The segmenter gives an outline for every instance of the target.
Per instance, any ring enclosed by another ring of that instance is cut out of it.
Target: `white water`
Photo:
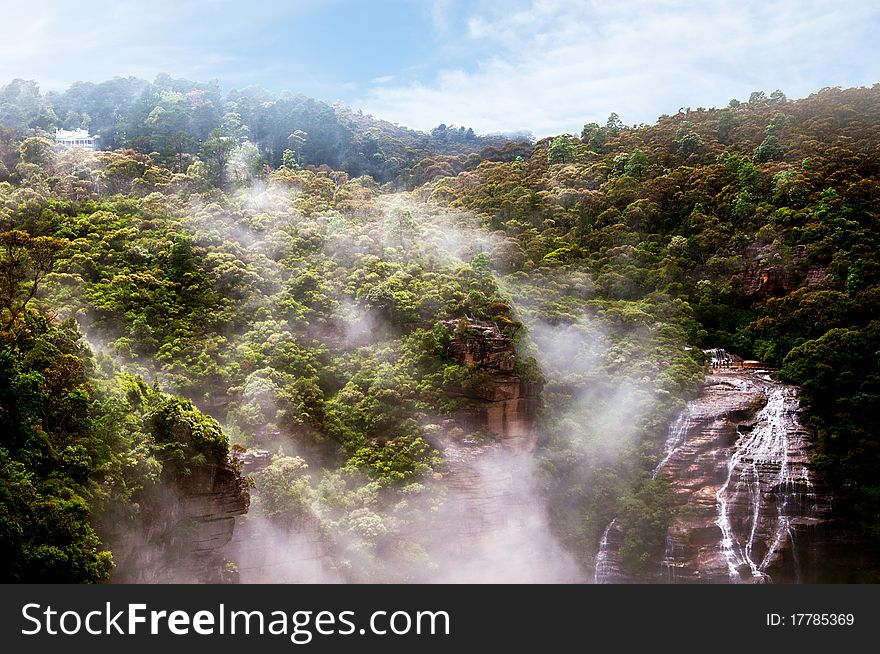
[[[723,384],[732,392],[766,396],[766,404],[754,417],[751,430],[742,427],[733,448],[717,450],[722,482],[715,494],[717,516],[715,522],[722,533],[719,545],[721,566],[726,565],[729,582],[772,582],[768,571],[782,556],[791,556],[796,580],[800,578],[799,562],[794,546],[795,524],[818,517],[818,506],[807,462],[805,432],[797,420],[798,393],[796,388],[775,382],[764,370],[724,376]],[[672,458],[677,458],[697,424],[706,419],[706,408],[699,399],[689,403],[670,426],[661,459],[652,472],[652,479],[656,479]],[[616,540],[611,532],[616,528],[616,518],[605,528],[599,543],[594,572],[594,583],[610,583],[616,573]],[[681,565],[692,555],[687,548],[677,553],[675,536],[667,532],[665,552],[661,563],[664,580],[674,584]],[[708,350],[717,367],[736,367],[737,358],[722,350]]]
[[[652,479],[656,479],[658,474],[678,449],[685,441],[688,433],[693,425],[693,403],[689,402],[686,406],[680,413],[670,427],[664,449],[664,456],[654,469],[652,473]]]
[[[661,565],[665,573],[664,578],[667,583],[675,583],[677,569],[675,565],[675,548],[674,539],[670,530],[667,534],[664,555]]]
[[[766,571],[781,548],[792,538],[791,523],[793,517],[806,515],[815,510],[815,497],[807,466],[792,464],[790,437],[801,431],[795,415],[798,402],[795,388],[774,383],[768,387],[767,404],[757,415],[754,428],[738,438],[728,463],[726,479],[716,494],[718,515],[717,523],[722,533],[720,547],[727,564],[730,581],[736,583],[744,581],[743,576],[757,582],[772,581]],[[745,520],[731,521],[731,507],[735,502],[740,511],[749,510]],[[767,543],[767,550],[760,558],[756,558],[755,545]],[[775,496],[775,502],[769,503],[764,499],[769,495]],[[770,537],[762,537],[761,530]]]
[[[654,469],[652,473],[652,479],[656,479],[659,473],[686,440],[688,434],[694,423],[693,415],[694,403],[689,402],[670,427],[665,445],[665,452],[664,456]],[[675,555],[674,541],[671,533],[667,533],[664,555],[661,565],[665,573],[665,578],[668,583],[675,583],[676,578]]]
[[[658,474],[686,439],[688,432],[693,425],[693,403],[689,402],[670,426],[664,448],[664,456],[654,469],[652,473],[652,479],[656,479]],[[609,541],[609,535],[617,520],[615,517],[606,527],[600,540],[595,562],[594,577],[594,584],[606,584],[613,569]],[[667,553],[664,557],[664,567],[669,568],[667,561],[671,561],[671,540],[667,536]]]
[[[611,571],[609,543],[609,535],[616,522],[616,517],[606,527],[601,537],[595,563],[594,580],[594,584],[607,584],[609,579],[609,575]]]

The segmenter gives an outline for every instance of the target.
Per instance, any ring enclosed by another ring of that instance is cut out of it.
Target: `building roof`
[[[85,139],[96,138],[96,137],[90,135],[87,130],[83,129],[70,130],[56,129],[55,137],[56,141],[61,140]]]

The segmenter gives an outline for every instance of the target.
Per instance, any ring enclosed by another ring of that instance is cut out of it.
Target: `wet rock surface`
[[[826,488],[818,486],[809,461],[810,443],[797,417],[798,401],[796,389],[771,380],[763,371],[720,370],[708,378],[702,395],[688,406],[690,425],[683,443],[674,451],[658,474],[669,480],[673,489],[678,511],[667,537],[667,546],[661,568],[663,581],[725,583],[760,582],[797,578],[797,533],[829,519],[831,499]]]
[[[653,572],[637,580],[630,579],[617,562],[617,550],[623,537],[617,520],[606,529],[597,557],[596,579],[597,583],[625,583],[631,581],[670,583],[795,583],[842,581],[841,570],[851,569],[855,534],[833,516],[833,496],[810,464],[811,442],[798,417],[799,401],[797,388],[774,381],[766,370],[731,367],[713,368],[699,397],[692,401],[669,429],[665,452],[653,475],[669,480],[675,499],[675,517],[667,533],[665,553]]]

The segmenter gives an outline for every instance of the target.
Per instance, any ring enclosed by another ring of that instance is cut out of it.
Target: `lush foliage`
[[[222,186],[235,181],[226,176],[226,164],[232,162],[249,174],[263,174],[267,166],[294,169],[308,166],[347,171],[352,176],[369,175],[383,183],[394,180],[415,185],[442,174],[473,167],[482,160],[511,158],[528,150],[528,136],[519,135],[519,145],[504,136],[477,136],[472,129],[442,124],[426,135],[351,110],[289,93],[275,94],[255,86],[223,94],[216,82],[199,83],[162,74],[151,83],[138,78],[117,78],[98,84],[79,81],[64,92],[42,94],[34,82],[17,79],[0,89],[0,121],[6,140],[35,130],[51,139],[48,133],[56,128],[85,129],[97,136],[100,149],[130,148],[141,153],[151,153],[167,167],[181,174],[196,161],[203,165],[211,182]],[[16,167],[7,151],[0,172],[0,181]],[[29,153],[38,154],[41,147],[36,140],[25,146]],[[22,161],[33,160],[22,152]]]
[[[672,514],[668,487],[650,479],[668,423],[703,378],[701,347],[719,346],[781,366],[780,376],[801,386],[817,444],[815,459],[866,529],[880,526],[880,439],[873,408],[878,399],[880,264],[877,239],[880,88],[824,91],[794,103],[778,92],[719,109],[683,110],[650,126],[628,127],[618,117],[534,144],[482,137],[444,124],[425,135],[298,96],[277,96],[253,89],[221,95],[219,88],[161,77],[154,84],[132,79],[74,86],[64,94],[47,94],[19,80],[3,88],[0,145],[0,324],[3,328],[2,383],[4,536],[10,578],[103,579],[110,564],[98,541],[137,512],[140,501],[196,464],[224,460],[229,438],[279,454],[257,477],[262,513],[282,525],[307,520],[338,536],[339,565],[356,579],[410,579],[427,555],[411,537],[442,501],[428,481],[448,470],[435,438],[489,380],[487,370],[455,360],[448,347],[474,320],[493,324],[517,344],[516,374],[543,389],[538,453],[553,526],[565,546],[589,567],[603,526],[619,515],[624,529],[623,560],[635,570],[656,556]],[[104,151],[60,150],[47,129],[85,126],[101,135]],[[397,570],[372,569],[363,552],[397,551]],[[79,344],[71,322],[58,326],[53,316],[74,317],[98,352],[93,361]],[[60,516],[31,534],[16,527],[30,516]],[[181,397],[165,395],[132,375],[158,382]]]
[[[140,378],[124,375],[113,381],[102,378],[94,368],[93,360],[72,320],[56,326],[46,317],[27,311],[0,335],[0,468],[2,579],[9,581],[97,582],[106,579],[114,563],[107,547],[139,523],[141,514],[159,511],[168,489],[195,464],[223,464],[229,445],[216,422],[200,413],[188,402],[148,387]]]
[[[488,227],[503,233],[510,245],[491,262],[501,271],[513,265],[533,278],[551,268],[556,286],[563,279],[577,280],[565,300],[541,305],[539,315],[570,321],[579,314],[571,295],[603,299],[588,306],[617,307],[613,315],[642,314],[644,304],[679,308],[664,316],[647,309],[663,325],[683,327],[687,342],[702,347],[720,346],[782,367],[781,378],[803,385],[807,414],[816,432],[816,461],[848,499],[846,505],[869,530],[880,527],[880,460],[880,435],[872,407],[878,400],[877,300],[880,283],[877,200],[880,195],[880,86],[868,89],[826,89],[801,101],[788,101],[781,92],[752,94],[748,102],[731,101],[728,108],[688,110],[660,118],[655,125],[628,128],[612,115],[606,125],[587,124],[578,140],[567,135],[538,142],[531,158],[505,163],[484,163],[475,170],[434,182],[430,197],[449,205],[476,211]]]

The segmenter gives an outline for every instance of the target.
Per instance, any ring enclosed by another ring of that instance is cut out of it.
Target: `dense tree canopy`
[[[462,389],[479,388],[487,372],[455,360],[448,349],[458,320],[487,322],[517,345],[516,375],[543,387],[539,448],[542,489],[553,496],[553,529],[587,567],[603,526],[616,514],[628,524],[621,553],[635,570],[656,554],[671,516],[669,488],[650,479],[669,420],[703,380],[701,347],[724,347],[780,367],[780,377],[800,385],[816,443],[815,462],[847,501],[846,508],[870,533],[880,529],[880,435],[871,408],[878,398],[878,233],[880,89],[827,89],[797,102],[776,91],[719,109],[683,110],[650,126],[628,127],[613,113],[604,125],[586,124],[580,136],[562,135],[533,143],[478,135],[445,123],[425,135],[303,97],[250,88],[223,95],[217,86],[159,76],[154,83],[122,78],[43,95],[35,85],[17,80],[0,90],[0,394],[4,578],[103,581],[112,565],[106,542],[115,518],[136,515],[154,489],[185,476],[194,464],[225,461],[230,441],[278,453],[258,477],[263,515],[286,526],[305,519],[343,534],[336,544],[353,569],[360,550],[402,548],[420,561],[405,526],[429,518],[435,490],[424,482],[447,472],[434,435],[469,406]],[[48,130],[59,126],[86,127],[101,137],[99,152],[56,147]],[[348,570],[354,579],[408,579],[412,567]],[[621,421],[611,409],[622,404],[638,408]]]

